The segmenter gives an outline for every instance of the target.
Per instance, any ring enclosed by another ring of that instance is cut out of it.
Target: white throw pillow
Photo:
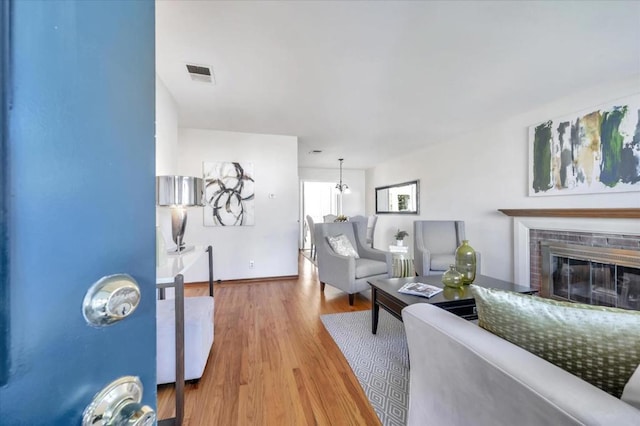
[[[636,407],[636,408],[640,409],[640,365],[635,371],[625,386],[622,395],[620,399],[625,402]]]
[[[336,253],[340,255],[346,256],[353,257],[357,259],[359,256],[357,252],[354,248],[347,236],[343,234],[339,234],[335,236],[328,236],[327,239],[329,244]]]

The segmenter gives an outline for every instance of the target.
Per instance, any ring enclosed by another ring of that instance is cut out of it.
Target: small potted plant
[[[403,238],[409,235],[406,231],[398,229],[397,233],[395,234],[396,244],[398,246],[403,246]]]

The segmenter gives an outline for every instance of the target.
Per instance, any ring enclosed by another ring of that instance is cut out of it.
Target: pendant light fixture
[[[345,183],[343,183],[342,168],[343,163],[344,159],[340,158],[339,160],[340,164],[339,166],[340,170],[340,177],[339,182],[340,183],[336,184],[336,189],[342,194],[349,194],[350,192],[349,186]]]

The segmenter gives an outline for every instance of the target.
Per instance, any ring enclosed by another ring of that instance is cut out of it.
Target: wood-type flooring
[[[185,412],[184,425],[195,426],[270,425],[381,425],[359,383],[339,349],[320,321],[322,314],[370,309],[370,300],[357,295],[354,306],[349,306],[347,294],[327,285],[322,295],[316,274],[316,267],[303,256],[299,256],[299,278],[258,282],[238,282],[215,284],[214,342],[203,377],[196,383],[187,383],[185,387]],[[158,418],[162,419],[174,416],[175,397],[173,384],[158,386]],[[207,284],[187,284],[185,292],[186,296],[207,295]]]

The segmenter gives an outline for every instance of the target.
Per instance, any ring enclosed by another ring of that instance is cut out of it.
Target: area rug
[[[408,351],[403,323],[381,309],[377,334],[371,334],[371,311],[366,311],[321,315],[321,321],[341,350],[355,374],[383,425],[387,426],[406,425],[408,403],[409,373]]]

